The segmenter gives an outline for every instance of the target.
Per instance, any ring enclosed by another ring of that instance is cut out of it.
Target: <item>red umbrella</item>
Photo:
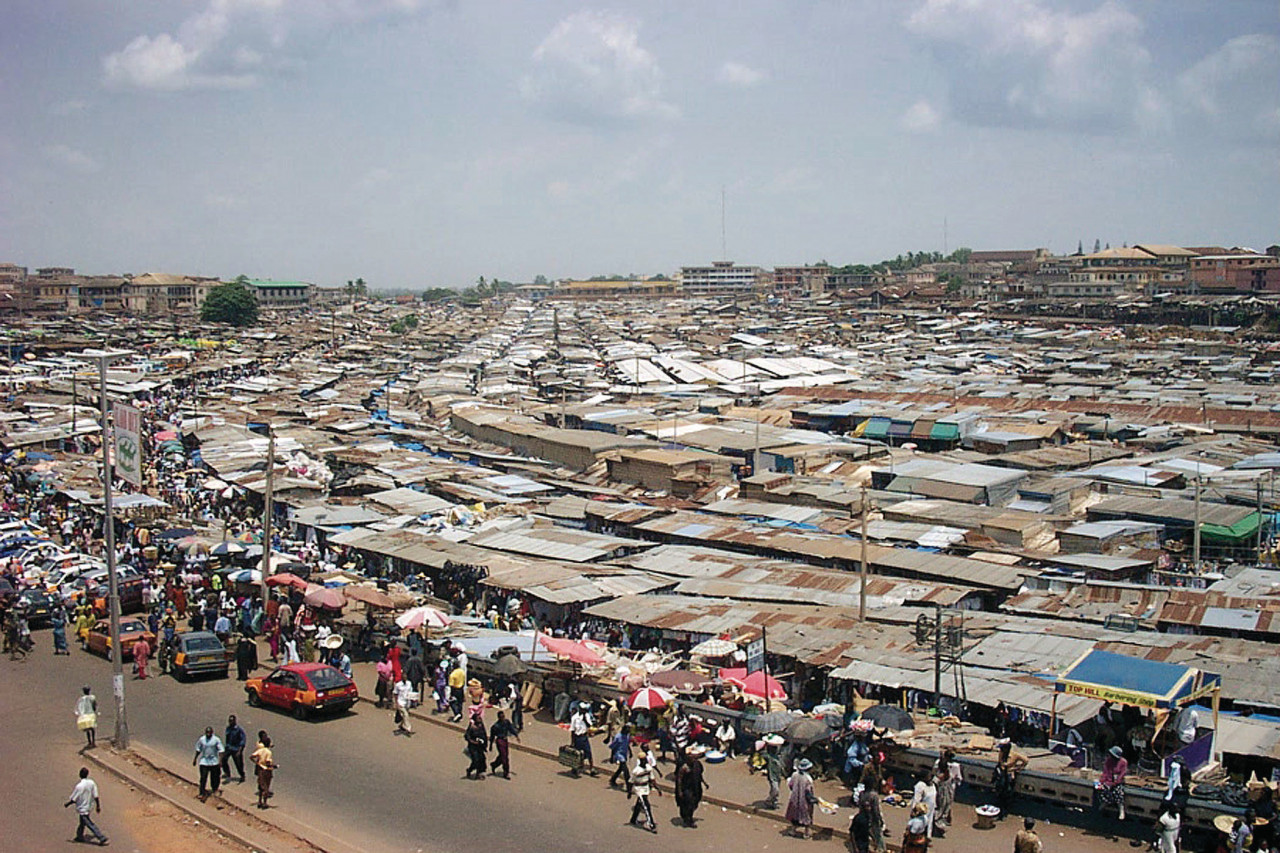
[[[316,607],[338,610],[342,609],[347,603],[345,595],[339,589],[320,586],[311,586],[303,597],[306,604]]]
[[[745,668],[726,668],[720,670],[720,677],[724,680],[737,684],[747,694],[769,699],[787,699],[787,692],[778,681],[762,671],[746,674]]]
[[[635,709],[653,710],[659,708],[665,707],[671,703],[673,697],[664,690],[653,687],[644,687],[634,692],[627,700],[628,707]]]
[[[178,436],[176,432],[168,430],[157,432],[154,436],[154,441],[159,442],[178,439]]]
[[[555,638],[538,632],[537,641],[556,657],[565,658],[584,665],[603,665],[607,663],[604,659],[585,643],[559,638]]]
[[[285,572],[269,575],[265,583],[270,586],[282,586],[287,585],[303,590],[307,589],[308,585],[307,581],[291,573]]]

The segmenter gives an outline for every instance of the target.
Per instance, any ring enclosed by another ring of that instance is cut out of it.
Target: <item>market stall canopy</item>
[[[876,727],[898,732],[911,731],[915,729],[914,720],[908,712],[897,705],[881,704],[869,708],[861,714],[861,719],[871,721]]]
[[[308,586],[307,581],[293,574],[286,572],[282,572],[271,575],[267,578],[266,583],[271,586],[291,586],[296,588],[305,590]]]
[[[745,668],[722,668],[719,673],[721,679],[736,684],[747,694],[763,698],[785,700],[787,695],[786,689],[778,681],[761,670],[748,674]]]
[[[216,556],[232,556],[244,554],[247,550],[245,546],[240,543],[233,540],[221,542],[209,550],[210,554]]]
[[[554,637],[541,633],[537,633],[537,640],[541,645],[558,658],[564,658],[585,665],[603,665],[607,662],[593,649],[583,642]]]
[[[793,722],[797,719],[796,715],[788,711],[776,711],[748,718],[747,726],[749,732],[757,734],[769,734],[783,732]]]
[[[680,692],[697,692],[707,685],[714,683],[714,679],[704,674],[678,669],[673,669],[652,673],[649,678],[649,683],[653,686]]]
[[[634,692],[626,701],[629,708],[651,710],[667,707],[672,701],[673,697],[667,691],[653,687],[644,687]]]
[[[375,588],[358,585],[347,585],[342,587],[342,591],[348,599],[362,602],[373,607],[385,609],[394,609],[395,601],[387,594]]]
[[[496,675],[509,678],[521,675],[527,671],[528,667],[519,657],[517,654],[504,654],[499,657],[493,667],[493,671]]]
[[[310,606],[335,610],[341,610],[347,603],[345,595],[339,589],[313,585],[309,587],[304,596],[304,601]]]
[[[834,728],[825,718],[801,717],[793,720],[782,732],[782,736],[789,742],[802,747],[807,747],[831,739],[839,730],[840,721],[838,717],[834,718]]]
[[[691,656],[710,657],[720,657],[729,655],[738,650],[738,645],[729,640],[718,638],[711,638],[696,645],[690,651]]]
[[[398,626],[407,630],[412,630],[423,627],[430,629],[444,629],[453,623],[453,618],[439,609],[426,605],[412,608],[395,619]]]
[[[1055,685],[1056,692],[1090,697],[1095,699],[1148,708],[1175,709],[1211,693],[1220,687],[1222,677],[1191,667],[1133,657],[1094,649],[1085,653],[1060,676]]]

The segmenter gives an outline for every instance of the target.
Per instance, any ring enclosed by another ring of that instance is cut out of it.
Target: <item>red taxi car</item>
[[[349,708],[359,699],[355,683],[335,667],[317,663],[291,663],[279,667],[265,677],[250,678],[245,685],[248,703],[252,706],[270,705],[290,711],[299,720],[305,719],[313,712],[331,711],[340,712]]]

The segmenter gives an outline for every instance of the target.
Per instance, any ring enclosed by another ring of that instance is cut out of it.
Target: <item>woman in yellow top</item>
[[[95,618],[93,614],[92,608],[87,605],[82,604],[78,609],[78,614],[76,620],[76,633],[82,645],[85,641],[88,633],[92,628],[95,623]]]
[[[263,809],[268,807],[267,800],[272,796],[271,789],[272,778],[276,767],[273,756],[272,742],[266,732],[260,730],[257,748],[251,755],[251,759],[255,766],[255,773],[257,777],[258,808]]]

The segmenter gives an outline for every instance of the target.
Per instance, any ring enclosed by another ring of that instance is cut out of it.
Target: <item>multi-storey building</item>
[[[633,280],[566,280],[556,281],[546,293],[545,298],[560,300],[633,299],[662,298],[670,298],[678,296],[677,283],[670,279],[637,279]]]
[[[680,289],[686,297],[735,297],[749,296],[768,289],[772,282],[772,276],[759,266],[740,266],[730,261],[717,261],[708,266],[682,266],[679,276]]]
[[[1197,257],[1191,260],[1190,276],[1193,287],[1201,293],[1250,293],[1268,291],[1280,291],[1280,258],[1253,253],[1243,254],[1222,254]]]
[[[260,308],[269,310],[274,309],[292,310],[309,307],[313,284],[299,281],[279,281],[250,279],[247,283],[256,298]]]

